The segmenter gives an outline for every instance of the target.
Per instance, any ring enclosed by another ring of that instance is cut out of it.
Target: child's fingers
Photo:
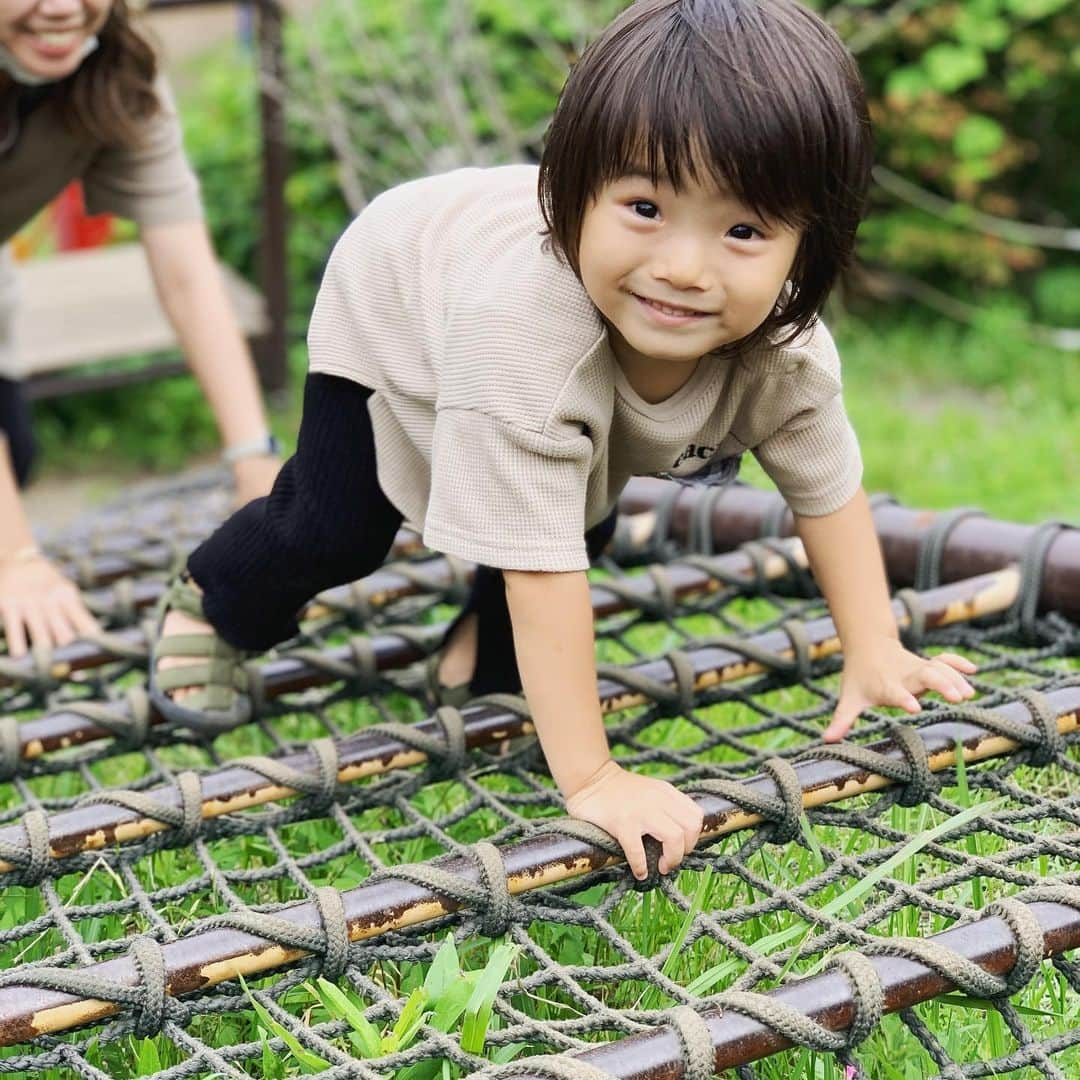
[[[970,687],[960,674],[947,665],[931,661],[918,668],[908,683],[908,689],[916,693],[926,690],[935,690],[950,702],[959,702],[969,695]]]
[[[842,697],[835,710],[832,718],[823,735],[824,741],[829,742],[840,741],[853,727],[861,711],[862,703],[855,697]]]
[[[922,707],[915,695],[902,684],[898,684],[887,689],[882,704],[903,709],[909,713],[914,714],[922,711]]]
[[[54,644],[59,647],[65,646],[75,639],[76,633],[74,626],[70,620],[68,614],[60,604],[54,604],[46,608],[45,617]]]
[[[31,606],[23,612],[23,618],[28,629],[31,642],[38,648],[51,648],[53,643],[46,620],[40,609],[35,606]]]
[[[691,852],[696,845],[701,834],[704,818],[704,814],[694,801],[687,799],[688,805],[683,812],[676,815],[676,819],[683,831],[684,845],[684,852]]]
[[[650,826],[650,833],[655,836],[662,844],[663,852],[658,864],[659,873],[667,873],[676,868],[682,861],[686,853],[685,836],[682,826],[674,819],[669,817],[660,827]]]
[[[956,670],[966,674],[975,674],[978,670],[978,666],[969,659],[960,655],[949,652],[944,652],[936,655],[935,659],[946,664]]]
[[[101,632],[100,624],[84,605],[79,595],[76,591],[69,599],[66,605],[66,609],[68,616],[80,637],[91,636]]]
[[[637,880],[643,880],[648,876],[647,863],[641,832],[622,832],[617,838],[622,848],[631,871]]]

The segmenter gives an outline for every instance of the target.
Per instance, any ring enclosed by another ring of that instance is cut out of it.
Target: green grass
[[[931,934],[950,926],[952,917],[908,904],[881,908],[891,883],[914,887],[951,872],[954,856],[995,858],[1017,846],[990,826],[957,834],[958,815],[983,812],[1002,796],[978,782],[978,769],[967,769],[944,791],[954,810],[892,807],[878,820],[885,830],[866,831],[858,822],[814,814],[812,844],[766,845],[744,861],[737,875],[730,860],[746,835],[729,837],[714,848],[715,858],[677,876],[672,891],[617,896],[611,883],[588,885],[570,895],[579,911],[600,909],[628,947],[654,960],[664,975],[698,996],[723,990],[746,970],[746,956],[763,955],[796,975],[814,974],[828,955],[808,944],[815,923],[793,904],[770,905],[755,914],[739,910],[788,888],[815,912],[849,923],[868,918],[867,930],[882,937]],[[210,1046],[224,1047],[275,1035],[283,1041],[245,1063],[252,1077],[281,1078],[319,1073],[323,1059],[310,1046],[288,1042],[303,1025],[316,1026],[328,1046],[360,1056],[381,1053],[416,1045],[412,1021],[399,1018],[403,1003],[435,1015],[445,997],[440,1024],[489,1059],[523,1050],[500,1040],[503,1021],[488,1009],[494,976],[488,978],[469,1019],[457,1006],[470,1002],[428,963],[382,961],[367,970],[379,993],[367,996],[343,982],[344,1000],[315,980],[290,988],[271,1013],[263,995],[280,975],[249,981],[250,1005],[231,1014],[198,1016],[188,1029]],[[538,1020],[557,1022],[589,1014],[588,1005],[553,980],[525,993],[520,981],[554,963],[596,968],[577,980],[611,1009],[665,1008],[675,1001],[659,984],[640,978],[604,978],[602,973],[625,960],[621,949],[589,926],[538,920],[526,928],[530,947],[512,957],[495,942],[476,938],[460,945],[459,976],[475,990],[485,969],[501,974],[500,1001]],[[395,863],[431,858],[445,849],[434,835],[398,839],[385,835],[422,815],[461,843],[483,839],[506,823],[492,805],[461,816],[474,791],[457,779],[428,784],[403,803],[352,812],[352,825],[369,839],[380,858]],[[118,941],[152,927],[134,900],[133,880],[100,862],[90,870],[56,879],[57,899],[63,906],[109,904],[114,910],[72,919],[85,942]],[[748,703],[779,715],[822,709],[822,699],[806,687],[792,685],[694,710],[697,719],[740,734],[741,743],[758,749],[802,746],[807,739],[786,727],[746,734],[762,718]],[[916,1010],[954,1061],[1006,1054],[1013,1039],[996,1012],[954,995]],[[232,884],[247,903],[275,903],[302,898],[290,876],[272,873],[280,855],[266,836],[223,837],[206,843],[219,871],[267,869],[266,880]],[[1036,1038],[1080,1027],[1080,1001],[1047,964],[1040,976],[1013,1001]],[[918,1080],[934,1071],[932,1062],[897,1017],[889,1017],[859,1055],[871,1077]],[[188,1052],[163,1037],[96,1043],[85,1056],[109,1076],[143,1076],[187,1060]],[[193,850],[181,847],[148,855],[131,864],[130,872],[143,889],[180,889],[203,872]],[[680,629],[708,635],[728,621],[750,626],[777,617],[766,599],[735,599],[716,614],[700,613],[677,620]],[[792,1050],[757,1066],[761,1080],[844,1077],[831,1056]],[[227,906],[210,883],[158,906],[159,915],[180,932]],[[297,856],[327,850],[345,836],[338,823],[322,817],[277,829],[278,841]],[[975,911],[1014,888],[990,876],[963,877],[932,890],[942,902]],[[656,718],[633,736],[639,745],[691,751],[701,732],[683,717]],[[0,930],[12,930],[48,913],[41,889],[0,889]],[[52,929],[20,936],[0,948],[0,968],[50,956],[66,944]],[[348,889],[364,880],[371,867],[351,853],[308,869],[311,882]],[[1022,768],[1010,778],[1021,790],[1068,794],[1071,776],[1059,768]],[[622,635],[649,656],[681,640],[670,627],[641,623]],[[345,731],[381,718],[367,702],[341,701],[328,708]],[[1047,854],[1012,861],[1011,868],[1047,878],[1073,870],[1072,863]],[[528,790],[511,772],[495,771],[472,780],[496,797]],[[39,798],[75,793],[82,787],[70,773],[31,781]],[[219,741],[227,756],[264,748],[256,728],[244,728]],[[125,755],[93,766],[102,782],[118,784],[140,755]],[[1068,825],[1049,814],[1023,824],[1029,838],[1060,836]],[[989,684],[1028,683],[1034,676],[1019,665],[990,673]],[[747,755],[724,744],[697,757],[735,765]],[[859,858],[859,865],[826,882],[822,871],[841,857]],[[710,914],[722,923],[728,940],[703,931],[698,920]],[[1066,1073],[1079,1062],[1072,1051],[1054,1059]],[[872,807],[875,795],[847,801],[844,809]],[[602,652],[627,652],[612,638],[600,638]],[[406,719],[416,713],[400,696],[393,710]],[[168,759],[190,757],[191,747],[161,750]],[[414,1076],[443,1078],[456,1072],[424,1069]],[[310,715],[292,734],[318,731]],[[517,806],[518,813],[551,812],[542,806]],[[642,767],[661,776],[667,767],[659,763]],[[7,804],[19,805],[19,795],[8,787]],[[398,1069],[393,1080],[415,1080]],[[1011,1074],[1026,1080],[1032,1069]]]

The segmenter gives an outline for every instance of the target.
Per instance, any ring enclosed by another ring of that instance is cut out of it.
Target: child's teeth
[[[36,35],[47,44],[57,46],[62,46],[71,43],[74,39],[75,35],[71,32],[62,32],[58,33],[54,32],[43,32]]]

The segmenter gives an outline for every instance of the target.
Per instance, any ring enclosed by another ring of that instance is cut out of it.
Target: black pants
[[[204,593],[204,611],[222,638],[238,647],[262,651],[298,632],[296,612],[319,591],[368,576],[382,565],[403,519],[377,483],[374,439],[366,402],[372,391],[341,377],[313,374],[306,380],[302,421],[296,454],[285,463],[269,496],[254,500],[231,517],[189,557],[188,570]],[[479,615],[478,664],[471,686],[475,693],[520,689],[502,573],[495,569],[479,567],[466,608]],[[590,557],[595,557],[611,537],[615,522],[614,515],[585,534]]]
[[[19,382],[0,377],[0,431],[6,438],[17,484],[21,488],[27,484],[36,453],[31,423],[30,410]]]

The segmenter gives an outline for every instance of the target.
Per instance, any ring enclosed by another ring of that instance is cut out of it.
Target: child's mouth
[[[634,297],[645,310],[652,319],[666,325],[685,325],[706,318],[710,313],[684,307],[668,304],[633,293]]]

